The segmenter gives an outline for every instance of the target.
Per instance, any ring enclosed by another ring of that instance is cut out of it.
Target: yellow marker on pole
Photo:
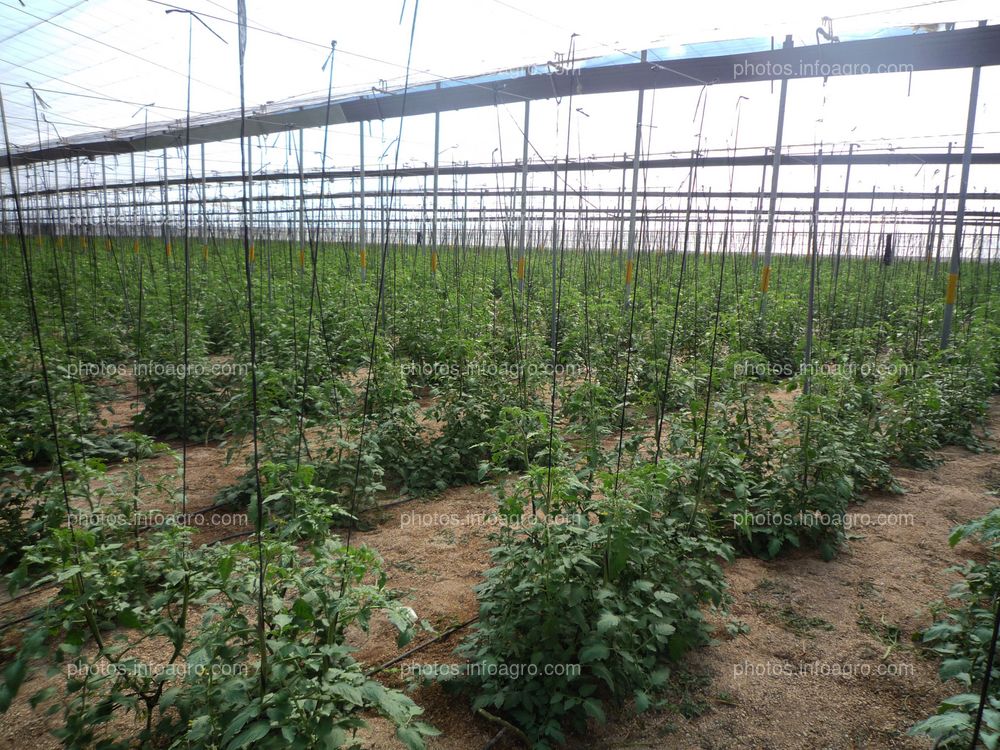
[[[431,257],[431,270],[432,274],[436,273],[437,268],[438,264],[437,252],[432,250]]]
[[[249,249],[249,261],[251,265],[255,262],[255,245],[251,242]]]
[[[765,293],[768,291],[769,283],[771,272],[771,266],[765,266],[762,270],[761,283],[760,290]]]
[[[957,298],[957,289],[959,277],[959,274],[955,273],[949,273],[945,303],[951,305],[955,305]]]
[[[138,240],[136,239],[133,243],[133,254],[137,256],[138,254],[139,256],[140,248],[140,244]]]
[[[624,305],[627,309],[631,305],[633,293],[632,287],[633,273],[633,261],[630,256],[626,261],[626,265],[624,289]]]
[[[366,248],[362,248],[360,251],[360,264],[362,281],[366,280],[367,268],[367,257]]]
[[[172,253],[170,240],[169,242],[169,239],[166,244],[166,258],[170,258]]]
[[[305,257],[305,251],[303,247],[300,247],[299,254],[299,261],[300,269],[304,269]]]
[[[203,259],[206,263],[208,259],[208,246],[206,245],[202,245],[202,253]]]

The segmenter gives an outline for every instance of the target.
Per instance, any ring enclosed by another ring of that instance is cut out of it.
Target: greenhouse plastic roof
[[[639,62],[639,53],[610,55],[580,60],[569,71],[554,63],[509,69],[505,71],[408,86],[405,97],[401,88],[336,97],[328,103],[325,97],[292,100],[247,110],[245,134],[251,136],[319,126],[399,117],[405,109],[406,116],[563,96],[700,85],[773,80],[779,76],[766,72],[735,76],[733,65],[741,61],[769,65],[772,70],[791,62],[820,60],[829,65],[874,64],[885,61],[912,65],[914,70],[932,70],[1000,64],[1000,25],[930,33],[911,27],[881,30],[870,35],[841,38],[841,42],[782,49],[779,41],[761,37],[680,45],[647,50],[647,63]],[[15,166],[80,156],[89,158],[183,145],[186,137],[183,119],[170,122],[134,126],[69,138],[34,149],[14,151]],[[238,138],[242,129],[238,111],[226,111],[191,118],[190,142],[207,143]],[[805,73],[788,77],[819,77],[820,73]]]

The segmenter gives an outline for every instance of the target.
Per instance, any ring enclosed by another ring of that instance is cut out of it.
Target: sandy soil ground
[[[571,747],[666,749],[800,749],[927,748],[930,743],[906,736],[907,729],[956,689],[938,684],[936,663],[923,657],[911,642],[911,635],[929,624],[928,603],[943,596],[954,577],[946,568],[978,553],[966,545],[953,550],[946,543],[954,524],[982,515],[996,505],[1000,463],[995,452],[974,454],[958,447],[942,451],[944,462],[931,471],[895,470],[906,495],[876,495],[853,509],[857,522],[849,544],[833,562],[825,563],[812,553],[792,555],[770,563],[745,557],[726,568],[733,601],[730,616],[748,625],[748,633],[729,638],[720,619],[717,644],[690,655],[675,673],[670,709],[634,716],[626,709],[584,737],[572,740]],[[391,585],[438,633],[469,621],[477,612],[473,588],[489,564],[489,523],[483,521],[496,506],[492,492],[484,486],[452,489],[431,500],[407,502],[376,513],[370,520],[379,522],[369,531],[355,533],[354,539],[375,548],[384,558]],[[482,748],[499,732],[496,726],[470,713],[469,702],[432,685],[415,688],[413,698],[426,709],[425,719],[443,731],[428,744],[439,750]],[[0,718],[0,750],[58,748],[58,743],[46,731],[56,724],[31,710],[26,697],[56,678],[37,677],[27,683],[13,708]],[[189,500],[191,509],[209,508],[218,490],[233,483],[243,471],[242,461],[224,465],[225,448],[211,445],[189,448]],[[466,631],[461,630],[380,673],[386,684],[404,685],[401,668],[455,662],[452,651]],[[376,667],[400,655],[387,623],[376,622],[369,636],[354,639],[362,662]],[[399,748],[387,723],[376,717],[362,737],[367,748]],[[6,622],[45,603],[45,591],[0,607],[0,622]],[[173,459],[157,457],[142,463],[143,473],[151,477],[172,469]],[[219,524],[198,534],[203,543],[240,531],[239,525]],[[115,403],[115,428],[127,428],[133,410]],[[1000,399],[993,400],[990,429],[1000,431]],[[511,738],[502,736],[494,748],[518,747]],[[115,727],[126,733],[131,728],[124,720]],[[161,498],[150,498],[150,507],[161,507]]]
[[[983,515],[997,505],[1000,463],[995,452],[973,453],[960,448],[946,448],[939,466],[927,472],[897,468],[894,472],[906,495],[874,495],[852,509],[855,524],[846,548],[830,563],[807,552],[768,562],[742,557],[726,569],[733,602],[730,615],[749,626],[749,632],[731,639],[720,622],[718,644],[690,655],[677,675],[677,695],[672,695],[673,709],[636,716],[626,710],[569,745],[575,748],[630,748],[646,750],[848,750],[931,747],[928,741],[907,736],[908,727],[934,711],[940,699],[961,691],[957,685],[940,685],[937,676],[938,663],[923,656],[911,641],[914,633],[930,625],[928,605],[943,596],[956,576],[945,569],[982,553],[967,543],[952,550],[946,540],[955,524]],[[389,559],[417,556],[425,583],[414,594],[413,605],[422,616],[444,617],[442,594],[456,605],[447,610],[452,622],[475,615],[474,602],[462,596],[461,580],[474,574],[484,554],[478,529],[462,526],[453,529],[393,528],[390,521],[368,540]],[[485,746],[499,728],[471,714],[468,704],[432,685],[418,688],[412,695],[443,734],[428,744],[434,749],[453,750]],[[419,508],[424,517],[481,508],[478,500],[484,493],[463,489]],[[454,635],[447,644],[436,644],[401,664],[453,663]],[[372,748],[395,747],[390,728],[376,719],[367,741]],[[989,418],[992,433],[1000,431],[1000,400],[994,400]],[[494,748],[518,748],[515,741],[503,736]],[[374,664],[392,652],[371,648]],[[433,541],[454,538],[457,550]]]

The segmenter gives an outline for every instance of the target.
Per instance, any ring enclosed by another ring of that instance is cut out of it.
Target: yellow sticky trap
[[[133,245],[133,251],[134,255],[138,255],[140,251],[140,244],[138,240],[134,240]]]
[[[166,244],[166,258],[170,258],[172,253],[170,240],[169,242],[169,239]]]
[[[63,245],[62,237],[57,237],[56,240],[56,247],[60,249]],[[6,241],[5,243],[5,248],[6,246]]]
[[[769,283],[771,272],[770,266],[765,266],[762,270],[761,283],[760,290],[765,293],[768,291]]]
[[[366,249],[362,248],[360,252],[360,264],[362,269],[365,269],[367,266],[367,260]]]
[[[438,264],[438,260],[436,251],[432,251],[431,256],[431,272],[434,273],[436,272]]]
[[[950,305],[954,305],[957,299],[957,289],[959,277],[959,274],[955,273],[949,273],[945,302]]]
[[[249,252],[249,261],[252,265],[255,260],[255,245],[250,243]]]
[[[81,240],[81,245],[82,249],[87,249],[88,245],[86,237],[82,237]]]
[[[517,274],[518,280],[523,282],[525,277],[525,259],[523,256],[518,259]]]
[[[625,282],[627,285],[631,285],[633,278],[633,260],[628,260],[626,264],[626,278]]]
[[[112,251],[113,247],[112,242],[110,238],[106,239],[106,248],[108,252]]]
[[[202,252],[203,260],[207,262],[208,258],[208,246],[206,245],[202,245]]]
[[[299,253],[299,261],[300,269],[304,269],[305,257],[305,252],[304,248],[300,248]]]

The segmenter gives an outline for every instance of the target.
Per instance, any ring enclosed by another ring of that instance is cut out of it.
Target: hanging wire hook
[[[696,121],[697,119],[698,112],[702,102],[702,98],[707,90],[707,83],[700,88],[698,97],[692,119],[692,123]]]
[[[325,71],[328,64],[331,64],[333,59],[337,43],[336,39],[331,41],[330,51],[321,67],[321,71]]]
[[[175,13],[182,13],[190,15],[207,29],[212,34],[225,44],[229,45],[225,38],[224,38],[213,29],[194,11],[184,8],[173,6],[164,11],[166,14]]]
[[[35,100],[43,109],[47,110],[52,109],[42,98],[30,83],[26,81],[25,83],[28,88],[32,93]]]
[[[821,26],[816,28],[816,42],[819,46],[821,37],[832,43],[840,42],[839,37],[833,34],[833,19],[828,16],[823,16],[821,20]]]
[[[48,120],[46,116],[43,113],[40,118],[48,125],[52,128],[56,135],[57,140],[61,143],[65,142],[63,138],[59,133],[54,123]]]
[[[141,106],[129,117],[132,119],[138,114],[143,111],[154,106],[156,102],[152,102]]]

